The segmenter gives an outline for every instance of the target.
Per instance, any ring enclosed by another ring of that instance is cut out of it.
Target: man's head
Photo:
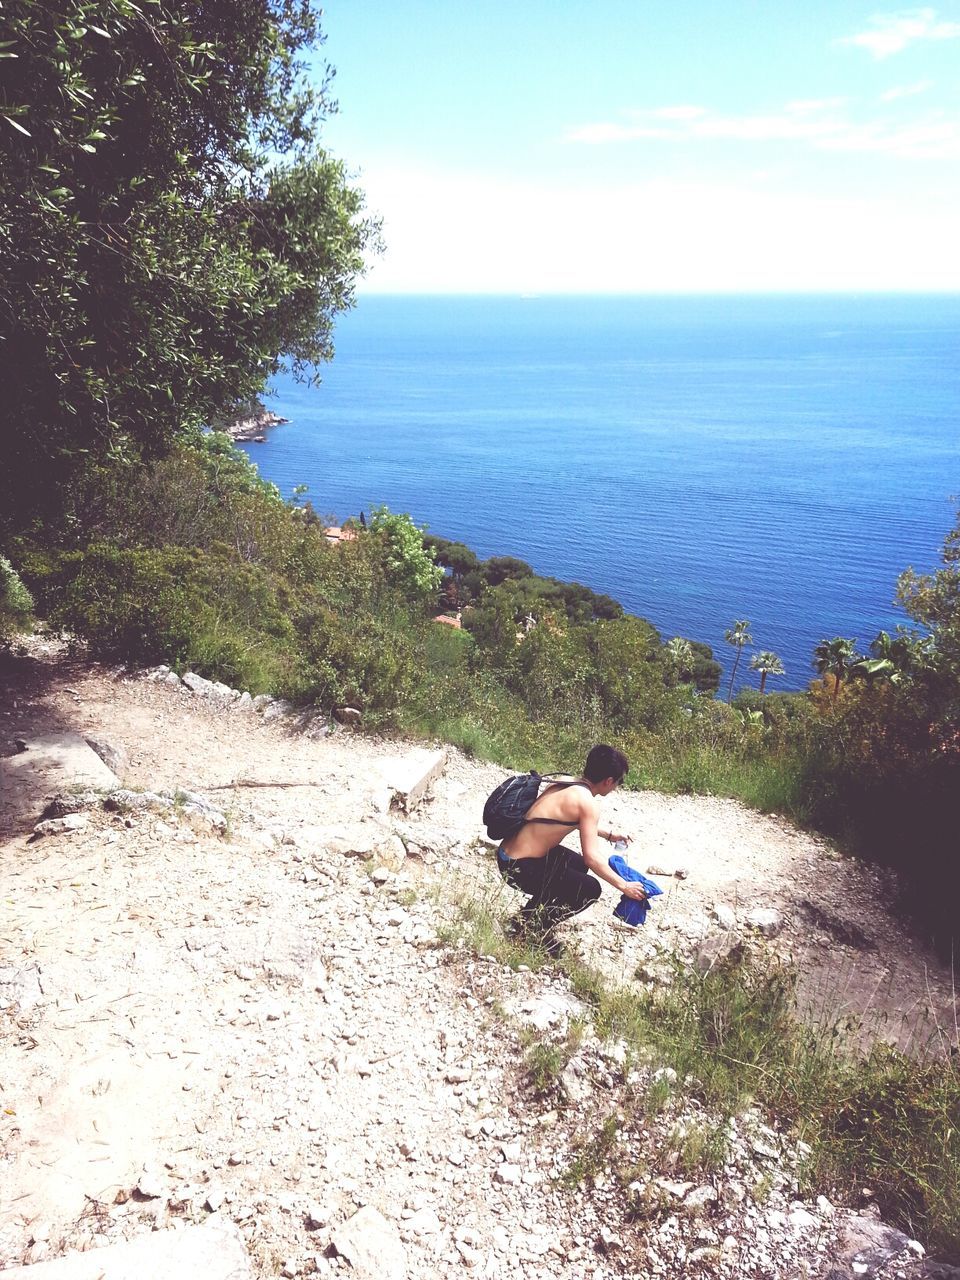
[[[607,744],[598,744],[589,751],[584,768],[584,777],[599,791],[606,794],[622,782],[629,769],[628,761],[622,752]]]

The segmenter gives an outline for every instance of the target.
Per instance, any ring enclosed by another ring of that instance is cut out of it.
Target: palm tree
[[[781,676],[785,674],[785,669],[781,660],[778,655],[770,651],[761,651],[752,657],[750,661],[750,668],[761,672],[760,695],[764,695],[767,676]]]
[[[834,700],[838,695],[840,686],[847,673],[859,660],[855,640],[841,637],[836,637],[831,640],[823,640],[817,644],[814,650],[813,666],[820,675],[831,674],[836,678],[833,694]]]
[[[665,647],[668,659],[676,671],[677,678],[683,681],[684,676],[690,679],[694,660],[694,652],[689,641],[680,637],[673,637],[666,643]]]
[[[728,691],[728,704],[732,699],[732,695],[735,677],[743,648],[753,643],[753,638],[749,631],[750,624],[749,620],[735,620],[733,627],[725,632],[725,641],[735,647],[737,651],[736,657],[730,680]]]

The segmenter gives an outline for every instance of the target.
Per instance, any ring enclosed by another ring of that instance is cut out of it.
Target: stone
[[[119,780],[79,733],[68,732],[50,732],[25,738],[27,749],[17,754],[0,759],[0,790],[9,795],[21,788],[38,796],[78,788],[111,792],[119,786]]]
[[[201,697],[213,697],[215,689],[213,682],[206,679],[191,671],[187,671],[182,678],[182,683],[194,694]]]
[[[36,824],[33,830],[33,836],[37,838],[62,834],[72,834],[85,828],[89,823],[89,814],[78,812],[55,818],[46,819]]]
[[[129,758],[125,748],[100,737],[87,736],[86,741],[89,746],[118,778],[122,776],[129,764]]]
[[[266,694],[258,694],[252,700],[253,710],[260,713],[273,703],[274,699],[272,695]]]
[[[370,822],[331,828],[307,828],[302,835],[309,843],[314,839],[319,839],[329,853],[336,855],[372,859],[375,850],[382,841],[383,837],[382,828]]]
[[[373,854],[374,861],[381,867],[393,872],[399,871],[404,867],[406,860],[406,848],[398,835],[391,835],[374,847]]]
[[[165,1183],[158,1171],[145,1166],[142,1170],[135,1190],[141,1196],[148,1199],[160,1198],[166,1194],[167,1188]]]
[[[330,1217],[330,1213],[328,1209],[316,1201],[307,1206],[305,1217],[307,1227],[311,1230],[319,1229],[326,1225]]]
[[[469,1268],[474,1268],[479,1266],[483,1260],[483,1253],[465,1242],[461,1241],[457,1243],[456,1247],[465,1266]]]
[[[494,1174],[494,1181],[504,1185],[514,1186],[520,1184],[522,1173],[521,1169],[515,1165],[504,1163],[497,1168]]]
[[[103,807],[108,810],[121,813],[149,811],[160,812],[170,809],[173,805],[173,798],[166,794],[150,791],[138,792],[126,789],[116,789],[104,798]]]
[[[419,804],[431,783],[442,773],[446,763],[446,748],[433,751],[418,747],[382,764],[379,769],[384,781],[393,794],[395,802],[409,813]]]
[[[518,998],[505,1003],[506,1010],[521,1021],[541,1031],[546,1031],[554,1027],[565,1028],[571,1019],[586,1015],[586,1007],[573,996],[561,991],[548,991],[535,999]]]
[[[764,938],[774,938],[779,935],[783,928],[783,921],[779,912],[772,908],[756,908],[746,915],[745,922],[747,926],[758,931]]]
[[[21,1267],[15,1267],[3,1271],[4,1280],[175,1280],[253,1280],[254,1272],[239,1230],[232,1223],[218,1219],[202,1226],[188,1226],[173,1230],[151,1232],[131,1240]]]
[[[744,955],[743,943],[730,931],[710,935],[699,944],[694,956],[694,964],[699,974],[704,975],[717,966],[726,962],[734,963]]]
[[[232,709],[241,712],[250,712],[254,711],[254,701],[251,695],[248,691],[244,691],[239,698],[235,702]]]
[[[713,904],[710,914],[714,921],[724,930],[732,930],[736,928],[736,915],[732,908],[725,904]]]
[[[357,708],[349,706],[335,707],[333,713],[335,718],[339,723],[347,725],[359,725],[362,720],[362,712]]]
[[[704,1184],[687,1193],[684,1199],[684,1206],[687,1211],[694,1214],[702,1213],[711,1205],[717,1202],[719,1198],[717,1190],[709,1184]]]
[[[280,699],[272,699],[262,712],[262,717],[264,721],[269,721],[292,714],[295,710],[294,706],[291,702]]]
[[[41,1004],[43,996],[39,966],[35,964],[21,969],[11,966],[0,966],[0,1010],[22,1014]]]
[[[104,801],[103,793],[98,791],[84,791],[58,794],[47,804],[42,813],[44,819],[69,815],[100,807]]]
[[[414,1212],[405,1224],[407,1230],[413,1234],[418,1236],[439,1234],[442,1229],[442,1224],[436,1212],[428,1206]]]
[[[358,1280],[406,1280],[406,1255],[397,1229],[370,1205],[366,1205],[335,1230],[332,1236],[332,1244],[338,1255],[347,1259]]]
[[[592,1094],[592,1088],[588,1080],[576,1071],[575,1060],[571,1059],[566,1065],[559,1078],[559,1083],[566,1100],[574,1105],[579,1105],[588,1101]]]

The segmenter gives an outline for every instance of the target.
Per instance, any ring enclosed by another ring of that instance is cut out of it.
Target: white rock
[[[156,1170],[144,1165],[135,1190],[145,1198],[153,1199],[162,1197],[166,1194],[167,1186],[161,1174]]]
[[[732,908],[725,904],[719,903],[713,905],[711,912],[711,916],[722,929],[727,930],[733,930],[736,926],[736,915]]]
[[[223,1187],[219,1185],[212,1185],[208,1190],[206,1198],[204,1203],[206,1208],[215,1213],[222,1207],[225,1197],[225,1191]]]
[[[494,1181],[506,1185],[517,1185],[521,1182],[522,1171],[518,1166],[505,1163],[499,1166],[494,1174]]]
[[[687,1193],[684,1198],[684,1208],[693,1213],[701,1213],[710,1205],[716,1202],[719,1198],[717,1190],[709,1184],[704,1184]]]
[[[330,1213],[326,1207],[314,1201],[307,1207],[305,1216],[307,1227],[312,1230],[322,1228],[329,1221]]]
[[[33,829],[34,836],[41,837],[62,834],[72,834],[84,829],[89,825],[90,818],[87,813],[72,813],[62,817],[47,819],[36,824]]]
[[[405,1224],[407,1230],[417,1236],[434,1235],[439,1234],[442,1228],[441,1222],[436,1212],[427,1206],[414,1212]]]
[[[396,835],[391,835],[374,847],[373,854],[374,861],[381,867],[393,872],[400,871],[405,865],[407,853],[402,840]]]
[[[202,697],[212,697],[214,693],[214,686],[212,682],[191,671],[189,671],[183,674],[182,683],[196,695]]]
[[[792,1208],[788,1216],[788,1222],[794,1231],[800,1231],[814,1229],[820,1225],[816,1216],[808,1211],[806,1208],[801,1206]]]
[[[772,908],[756,908],[745,916],[745,923],[751,928],[755,929],[767,938],[773,938],[779,935],[783,928],[783,921],[779,912]]]
[[[332,1243],[337,1253],[347,1259],[358,1280],[404,1280],[406,1273],[406,1255],[396,1227],[388,1221],[372,1206],[366,1205],[335,1230],[332,1236]]]

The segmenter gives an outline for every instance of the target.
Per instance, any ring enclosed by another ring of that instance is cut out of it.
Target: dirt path
[[[292,734],[286,721],[221,709],[182,690],[66,661],[56,644],[34,641],[32,658],[14,669],[0,720],[3,753],[27,734],[68,727],[124,747],[129,788],[197,791],[217,800],[229,822],[225,837],[178,809],[111,814],[96,810],[76,833],[29,840],[38,812],[8,788],[0,800],[0,992],[7,1007],[0,1037],[0,1101],[5,1129],[0,1206],[0,1266],[136,1234],[151,1225],[226,1215],[241,1227],[262,1276],[334,1273],[348,1265],[329,1245],[357,1209],[369,1205],[410,1279],[460,1274],[585,1277],[666,1274],[696,1247],[725,1276],[817,1274],[836,1231],[825,1209],[787,1231],[792,1176],[787,1154],[771,1209],[724,1201],[725,1224],[668,1230],[661,1240],[624,1225],[604,1195],[572,1196],[555,1181],[569,1161],[567,1121],[524,1100],[517,1035],[500,1020],[503,1005],[530,1022],[562,1024],[574,1005],[558,973],[519,974],[438,945],[437,928],[465,894],[506,894],[475,845],[481,800],[503,773],[453,754],[431,796],[410,819],[387,813],[377,767],[405,747],[340,732],[330,737]],[[608,897],[571,932],[586,955],[623,980],[645,967],[652,982],[667,949],[694,950],[718,925],[709,918],[716,903],[731,908],[740,923],[754,907],[774,907],[784,924],[775,946],[802,956],[807,999],[885,1014],[890,1036],[902,1040],[933,1012],[946,1027],[954,1015],[949,975],[901,933],[882,906],[888,895],[879,877],[833,855],[822,843],[725,800],[619,795],[611,805],[618,824],[636,832],[635,866],[661,866],[668,889],[647,929],[629,934],[612,927]],[[595,1044],[583,1072],[610,1091],[617,1065]],[[772,1258],[765,1213],[783,1217],[780,1249]],[[372,878],[369,867],[396,857],[398,833],[409,855]],[[372,844],[381,848],[372,864],[346,853]],[[241,779],[310,786],[233,787]]]

